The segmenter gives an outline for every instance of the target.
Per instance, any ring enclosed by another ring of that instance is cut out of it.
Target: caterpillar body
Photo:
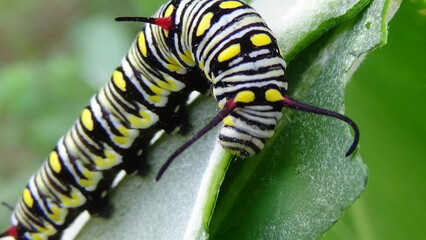
[[[190,92],[195,91],[212,94],[222,109],[214,119],[167,160],[157,177],[159,179],[173,159],[204,134],[220,122],[224,123],[218,138],[222,146],[233,154],[242,155],[253,155],[261,151],[266,140],[271,137],[284,107],[335,117],[348,123],[355,129],[355,140],[346,155],[351,154],[356,147],[359,136],[358,128],[352,120],[338,113],[300,103],[286,96],[287,84],[284,80],[285,63],[273,34],[256,11],[243,2],[236,0],[171,0],[162,6],[153,18],[126,17],[116,20],[149,22],[137,36],[128,53],[113,73],[111,79],[91,100],[69,132],[61,138],[43,165],[30,179],[12,214],[10,228],[0,236],[8,236],[18,239],[44,240],[51,239],[60,239],[63,231],[82,211],[87,210],[92,214],[99,212],[99,203],[105,202],[112,183],[118,172],[123,169],[129,172],[137,171],[142,152],[156,132],[163,129],[169,133],[183,122],[185,102]]]

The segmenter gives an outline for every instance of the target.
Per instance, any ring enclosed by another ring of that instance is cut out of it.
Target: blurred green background
[[[40,165],[59,137],[65,133],[77,118],[93,93],[106,81],[129,47],[141,25],[117,23],[112,20],[118,16],[147,16],[154,12],[164,0],[125,0],[106,3],[102,1],[56,1],[50,0],[28,1],[1,0],[0,6],[0,201],[15,203],[29,177]],[[426,1],[406,0],[390,24],[388,44],[368,55],[348,86],[346,112],[359,124],[361,131],[361,145],[360,152],[369,168],[370,176],[367,190],[323,239],[424,239],[426,235],[426,190],[424,186],[426,182],[426,76],[424,72],[426,61]],[[0,230],[8,227],[10,211],[6,208],[0,208]]]

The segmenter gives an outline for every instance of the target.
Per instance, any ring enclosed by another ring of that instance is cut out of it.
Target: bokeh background
[[[77,118],[93,93],[106,81],[129,47],[141,25],[129,23],[117,23],[112,20],[118,16],[147,16],[153,13],[164,0],[123,0],[111,2],[99,1],[9,0],[1,0],[0,7],[0,201],[15,203],[30,176],[40,165],[59,137],[65,133]],[[368,166],[370,175],[367,190],[342,218],[322,239],[425,239],[426,232],[426,102],[426,0],[405,0],[389,26],[388,44],[368,55],[348,85],[346,101],[346,112],[359,124],[361,131],[360,153]],[[0,229],[6,229],[9,223],[10,210],[3,206],[0,210]]]

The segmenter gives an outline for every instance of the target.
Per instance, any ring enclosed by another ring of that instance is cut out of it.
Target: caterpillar
[[[101,213],[114,179],[120,170],[131,173],[139,170],[140,160],[151,138],[160,130],[171,132],[181,125],[185,118],[185,102],[190,92],[195,91],[213,95],[221,109],[215,118],[168,158],[156,177],[159,180],[173,160],[194,142],[218,124],[224,122],[217,138],[223,148],[235,155],[253,155],[261,151],[267,139],[271,137],[284,107],[337,118],[351,125],[355,134],[353,142],[345,156],[352,155],[358,143],[359,133],[357,125],[349,118],[339,113],[304,104],[285,95],[288,85],[284,78],[286,65],[272,32],[254,9],[239,0],[170,0],[161,7],[153,17],[124,17],[115,19],[119,21],[132,21],[148,23],[137,36],[128,53],[113,73],[110,81],[95,94],[74,125],[59,141],[42,166],[30,179],[12,214],[10,228],[0,235],[20,239],[44,240],[60,238],[63,231],[85,209],[91,214]]]

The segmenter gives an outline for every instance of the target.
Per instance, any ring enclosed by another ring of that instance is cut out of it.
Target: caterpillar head
[[[195,135],[171,155],[162,167],[157,175],[156,180],[159,180],[173,160],[196,141],[222,121],[224,121],[225,125],[224,129],[228,127],[235,127],[235,123],[229,122],[233,120],[226,118],[240,111],[255,107],[254,110],[256,110],[256,103],[269,103],[269,105],[259,105],[262,106],[269,106],[272,108],[265,111],[273,110],[273,106],[279,105],[282,109],[285,107],[307,112],[332,117],[341,120],[347,123],[352,127],[355,134],[354,139],[352,144],[346,153],[346,157],[350,155],[354,152],[359,141],[359,129],[353,120],[339,113],[302,103],[282,94],[278,89],[269,89],[265,91],[264,99],[257,100],[253,91],[242,91],[236,94],[234,98],[227,99],[221,111],[217,114],[215,118]],[[246,150],[248,148],[241,148],[227,145],[223,143],[221,144],[225,146],[225,148],[237,154],[245,154],[252,155],[259,151],[263,147],[263,143],[258,145],[258,151],[254,147],[252,152]],[[244,143],[245,139],[244,139],[238,143]],[[223,137],[220,141],[225,142]],[[269,135],[264,138],[270,137]]]

